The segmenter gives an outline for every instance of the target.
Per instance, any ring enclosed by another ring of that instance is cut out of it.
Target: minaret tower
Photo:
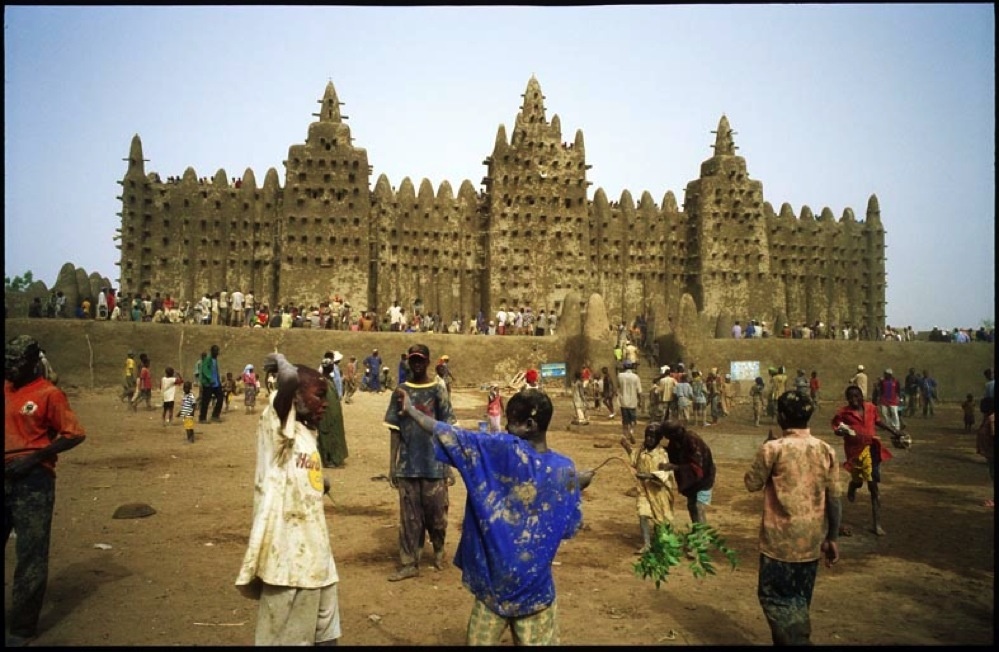
[[[872,194],[868,201],[864,226],[865,235],[864,242],[866,248],[863,259],[866,267],[862,272],[864,276],[861,287],[864,295],[864,318],[871,333],[883,333],[886,326],[886,258],[885,231],[880,216],[880,205],[876,194]]]
[[[579,272],[589,266],[589,234],[586,169],[583,133],[577,130],[573,143],[562,142],[561,123],[557,114],[547,121],[543,94],[538,80],[533,75],[528,82],[509,142],[503,124],[499,127],[493,152],[484,162],[488,170],[483,182],[486,187],[486,261],[488,284],[483,296],[483,309],[491,315],[502,307],[531,307],[535,312],[560,308],[562,299],[569,290],[577,290],[583,295],[585,276]]]
[[[766,287],[770,271],[768,236],[764,217],[762,183],[749,178],[744,158],[736,154],[735,135],[726,116],[722,114],[715,134],[714,155],[702,163],[700,178],[687,184],[685,207],[688,218],[687,282],[686,289],[694,298],[700,312],[715,316],[725,312],[746,318],[752,313],[753,307],[768,302]]]
[[[122,193],[117,197],[122,203],[122,210],[118,214],[122,220],[122,226],[116,238],[121,241],[117,246],[121,251],[119,265],[119,293],[129,296],[150,290],[152,285],[152,241],[151,225],[153,217],[151,205],[153,193],[145,172],[142,144],[139,135],[135,134],[131,141],[125,177],[117,182],[122,186]]]
[[[310,124],[305,143],[291,146],[285,163],[286,173],[284,212],[278,235],[280,246],[280,294],[283,299],[316,304],[327,299],[332,289],[361,303],[372,299],[377,282],[377,272],[370,267],[376,234],[371,231],[370,170],[365,149],[355,147],[334,86],[331,80],[327,85],[315,121]],[[331,288],[329,279],[335,274],[341,287]]]

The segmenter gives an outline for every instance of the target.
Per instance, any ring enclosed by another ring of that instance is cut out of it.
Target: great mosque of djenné
[[[659,330],[686,305],[692,306],[708,333],[723,335],[733,320],[754,318],[772,323],[866,324],[874,333],[885,327],[885,236],[876,195],[870,195],[863,221],[846,207],[838,221],[828,207],[816,215],[805,205],[796,216],[787,202],[777,211],[764,199],[762,182],[750,178],[726,115],[718,120],[713,154],[700,165],[700,177],[687,183],[682,208],[669,190],[658,205],[646,190],[636,202],[627,189],[613,202],[600,187],[590,197],[583,131],[564,141],[559,115],[548,118],[539,80],[531,76],[510,133],[500,124],[480,184],[442,182],[435,190],[426,178],[416,188],[408,176],[395,189],[383,173],[371,187],[367,150],[356,146],[332,81],[328,83],[304,142],[289,146],[283,185],[275,168],[268,169],[260,185],[250,168],[234,183],[223,168],[203,180],[192,167],[164,181],[157,172],[147,173],[140,135],[133,136],[121,192],[120,289],[126,295],[160,292],[183,302],[222,290],[253,291],[258,301],[270,305],[318,306],[336,292],[356,309],[383,312],[396,300],[406,307],[416,300],[446,321],[516,307],[560,311],[565,301],[585,302],[594,293],[602,296],[611,324],[643,315]]]

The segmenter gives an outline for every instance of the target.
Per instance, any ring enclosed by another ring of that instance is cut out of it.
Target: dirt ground
[[[114,389],[82,389],[73,385],[66,390],[88,433],[88,440],[60,458],[48,590],[35,645],[251,645],[257,604],[241,597],[233,587],[250,529],[256,416],[244,414],[241,399],[235,397],[223,423],[199,426],[195,445],[185,444],[182,426],[162,427],[158,410],[129,412]],[[957,404],[941,405],[934,419],[911,419],[912,450],[900,452],[883,468],[884,538],[870,533],[869,495],[862,489],[855,504],[844,503],[844,522],[854,534],[840,539],[842,561],[832,569],[820,568],[812,607],[813,641],[818,644],[994,644],[994,511],[981,505],[992,493],[984,460],[975,454],[974,434],[964,434]],[[736,570],[720,564],[718,575],[696,580],[684,568],[659,588],[632,573],[640,538],[633,500],[626,493],[633,481],[622,463],[612,461],[598,471],[591,487],[584,491],[584,528],[574,539],[564,542],[554,564],[563,645],[717,645],[770,644],[769,632],[756,598],[757,538],[762,496],[746,492],[742,478],[756,447],[767,435],[767,426],[753,428],[747,405],[739,405],[720,425],[698,429],[712,446],[719,469],[709,518],[740,556]],[[387,471],[389,437],[381,424],[389,394],[361,394],[344,409],[350,455],[344,468],[325,470],[334,488],[326,509],[341,582],[343,645],[461,645],[472,600],[454,566],[395,584],[386,580],[396,565],[398,506],[396,494],[380,476]],[[619,422],[596,410],[589,426],[567,430],[571,410],[568,397],[558,394],[549,440],[551,447],[571,456],[580,468],[592,468],[612,456],[622,457]],[[485,410],[484,392],[462,388],[453,399],[460,422],[474,426]],[[448,549],[450,559],[460,534],[465,494],[460,480],[452,489]],[[112,519],[119,504],[146,502],[157,511],[144,519]],[[841,449],[827,427],[833,405],[826,403],[814,419],[815,432]],[[9,604],[14,555],[11,541],[5,553],[5,599]],[[690,523],[679,502],[678,525]]]

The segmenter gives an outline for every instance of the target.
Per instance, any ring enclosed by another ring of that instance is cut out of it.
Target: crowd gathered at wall
[[[223,290],[213,293],[204,293],[200,300],[179,302],[159,292],[131,297],[119,295],[114,288],[103,288],[94,302],[87,296],[74,307],[67,306],[67,296],[61,291],[52,291],[47,302],[38,296],[29,304],[28,316],[32,318],[70,318],[161,323],[174,323],[271,328],[310,328],[353,331],[431,332],[452,334],[513,335],[543,336],[555,334],[558,318],[555,310],[534,312],[531,307],[502,308],[494,315],[486,315],[480,310],[474,318],[464,315],[455,315],[447,322],[441,314],[422,311],[422,305],[418,298],[408,310],[397,301],[382,315],[370,310],[355,311],[347,300],[333,292],[329,301],[310,306],[287,304],[273,308],[255,301],[253,292]],[[775,330],[763,320],[736,320],[730,332],[733,339],[765,338],[862,340],[867,341],[913,341],[927,339],[932,342],[994,342],[994,327],[940,329],[936,326],[922,339],[911,326],[899,327],[886,326],[884,331],[870,329],[865,325],[812,323],[783,324]],[[644,349],[648,344],[648,326],[644,317],[639,314],[627,329]],[[617,329],[620,334],[625,328],[623,321]]]
[[[274,308],[256,301],[252,290],[245,293],[239,290],[206,293],[197,301],[178,302],[168,294],[157,293],[131,297],[119,295],[114,288],[102,288],[95,303],[86,297],[70,312],[65,294],[61,291],[53,291],[47,303],[37,296],[29,307],[28,316],[32,318],[70,318],[141,322],[258,328],[306,328],[351,331],[427,332],[478,335],[515,335],[542,336],[555,334],[558,318],[555,311],[542,310],[535,314],[530,307],[502,308],[494,316],[487,316],[480,310],[474,318],[455,314],[448,323],[440,314],[421,311],[422,305],[418,299],[409,310],[397,301],[383,314],[368,310],[355,311],[349,302],[336,293],[319,305],[305,306],[288,304]]]
[[[789,339],[830,339],[876,341],[917,341],[917,332],[910,326],[897,328],[886,324],[884,331],[873,331],[865,324],[857,326],[848,321],[840,326],[817,321],[810,325],[803,322],[792,325],[784,322],[779,329],[773,330],[763,321],[748,320],[743,328],[741,320],[737,320],[731,330],[731,337],[735,339],[744,339],[774,337]],[[939,342],[967,343],[972,341],[987,342],[994,342],[994,328],[987,328],[983,325],[976,329],[955,327],[950,331],[935,326],[928,334],[928,341]]]

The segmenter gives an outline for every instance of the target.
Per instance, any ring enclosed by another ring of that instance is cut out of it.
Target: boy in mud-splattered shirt
[[[401,411],[432,433],[437,459],[454,466],[461,475],[467,490],[466,508],[461,537],[454,562],[462,571],[462,582],[476,598],[468,623],[466,643],[470,645],[497,645],[506,628],[510,626],[515,644],[559,644],[555,587],[551,564],[562,540],[573,537],[581,525],[581,490],[592,481],[593,471],[577,472],[572,460],[548,448],[546,435],[553,411],[551,400],[542,391],[527,389],[512,396],[506,405],[507,431],[493,434],[465,430],[434,419],[414,407],[405,393],[396,393]]]
[[[435,457],[433,439],[420,425],[399,411],[398,392],[404,393],[417,410],[437,420],[452,422],[456,421],[445,386],[429,378],[428,371],[430,356],[429,348],[422,344],[415,344],[408,348],[407,358],[412,374],[409,380],[398,386],[386,409],[385,424],[390,430],[389,484],[399,492],[400,504],[399,548],[400,568],[388,577],[389,581],[398,581],[418,576],[425,539],[429,536],[434,552],[434,568],[439,571],[443,568],[449,504],[448,487],[454,484],[453,470]]]
[[[819,560],[823,557],[828,567],[839,560],[837,540],[841,515],[839,469],[834,451],[829,444],[813,436],[808,425],[815,408],[810,398],[790,390],[780,395],[776,402],[778,422],[783,431],[781,437],[766,440],[758,449],[752,464],[743,479],[748,491],[763,491],[763,513],[759,537],[760,560],[757,595],[770,629],[774,645],[810,645],[811,626],[809,613]]]

